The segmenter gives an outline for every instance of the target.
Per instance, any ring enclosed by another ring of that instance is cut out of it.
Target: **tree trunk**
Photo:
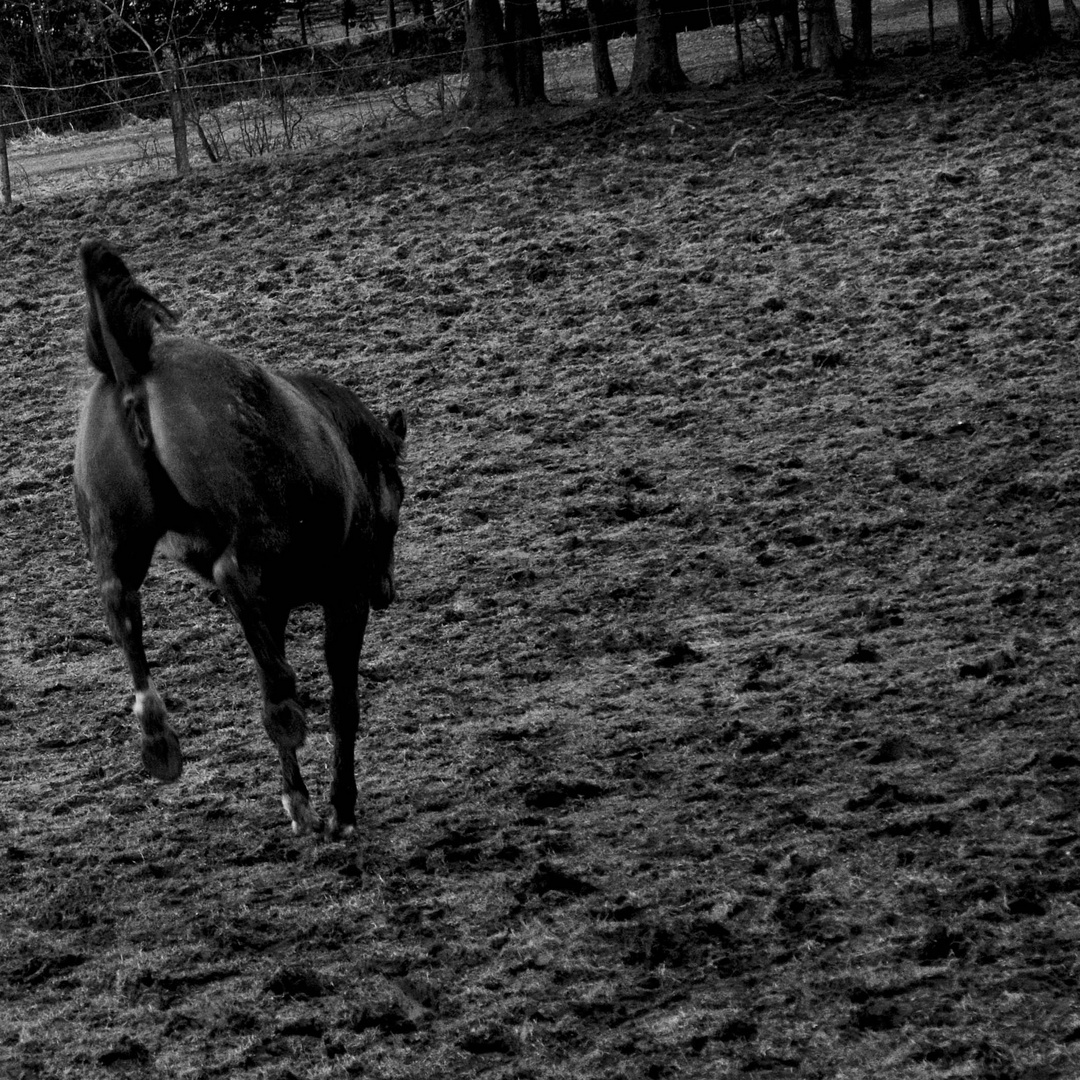
[[[1075,36],[1080,36],[1080,10],[1074,0],[1064,0],[1067,21],[1070,29],[1070,33]],[[991,1],[987,0],[988,4]]]
[[[164,60],[165,66],[165,76],[170,104],[170,114],[176,171],[178,176],[186,176],[190,171],[190,163],[188,149],[186,120],[179,71],[179,64],[171,48],[166,48]]]
[[[527,106],[546,101],[540,21],[537,0],[505,0],[506,20],[506,33],[509,51],[510,78],[513,85],[517,104]]]
[[[741,25],[741,10],[739,6],[739,0],[729,0],[729,8],[732,20],[736,48],[737,68],[740,81],[745,81],[746,73]],[[711,22],[711,7],[709,11]]]
[[[679,63],[676,36],[662,10],[662,0],[636,0],[636,39],[629,91],[633,94],[661,94],[682,89],[688,85],[688,80]]]
[[[871,0],[851,0],[850,6],[854,57],[858,63],[869,64],[873,59]]]
[[[588,0],[586,5],[596,91],[599,97],[613,97],[617,92],[617,85],[610,60],[607,30],[600,20],[603,13],[602,0]]]
[[[806,0],[806,6],[808,26],[809,64],[811,68],[831,73],[836,73],[842,58],[843,48],[838,19],[834,0]]]
[[[466,42],[465,46],[468,80],[468,87],[462,102],[462,108],[481,111],[507,107],[516,104],[514,88],[509,75],[506,57],[502,12],[498,0],[468,0],[466,8]]]
[[[387,22],[388,44],[389,56],[396,56],[396,33],[397,22],[396,5],[395,0],[387,0]]]
[[[1012,54],[1029,55],[1041,52],[1049,43],[1053,36],[1048,0],[1015,0],[1013,26],[1006,40],[1006,47]]]
[[[982,20],[979,0],[956,0],[957,6],[960,48],[963,53],[974,54],[982,51],[986,48],[987,42]]]
[[[798,0],[782,0],[782,12],[783,38],[788,67],[793,73],[803,70],[802,42]]]
[[[778,63],[783,67],[787,66],[787,58],[783,40],[774,14],[770,11],[766,16],[766,29],[767,35],[776,55]]]

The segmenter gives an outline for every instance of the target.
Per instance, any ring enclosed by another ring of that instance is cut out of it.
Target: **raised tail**
[[[94,367],[122,387],[129,387],[150,369],[149,355],[155,331],[159,326],[173,327],[177,317],[162,303],[135,280],[117,251],[104,240],[84,240],[79,249],[88,301],[86,344],[88,358]]]

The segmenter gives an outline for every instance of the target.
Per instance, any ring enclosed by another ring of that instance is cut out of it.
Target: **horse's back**
[[[335,427],[285,379],[208,343],[184,338],[162,338],[154,343],[151,372],[145,377],[154,454],[186,505],[228,535],[246,537],[246,543],[280,548],[304,544],[305,537],[316,532],[324,546],[335,534],[344,539],[361,493],[355,468]]]

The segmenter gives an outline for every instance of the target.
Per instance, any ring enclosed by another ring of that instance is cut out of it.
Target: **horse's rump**
[[[102,372],[84,407],[75,475],[82,505],[95,503],[134,525],[174,534],[169,548],[205,577],[223,550],[233,547],[246,562],[262,564],[264,576],[288,577],[290,593],[312,600],[336,577],[368,577],[377,607],[393,593],[385,574],[361,569],[390,558],[402,488],[397,463],[403,446],[404,418],[390,431],[352,392],[323,377],[309,374],[280,375],[208,342],[158,333],[172,314],[133,279],[117,252],[102,242],[85,242],[80,248],[88,296],[87,347],[92,363]]]

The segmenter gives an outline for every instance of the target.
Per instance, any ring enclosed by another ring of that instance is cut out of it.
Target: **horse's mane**
[[[111,245],[101,240],[84,240],[79,248],[88,300],[86,335],[87,355],[92,365],[105,376],[123,385],[129,384],[147,372],[150,366],[149,355],[156,329],[160,326],[171,327],[178,321],[173,312],[134,279],[121,257]]]

